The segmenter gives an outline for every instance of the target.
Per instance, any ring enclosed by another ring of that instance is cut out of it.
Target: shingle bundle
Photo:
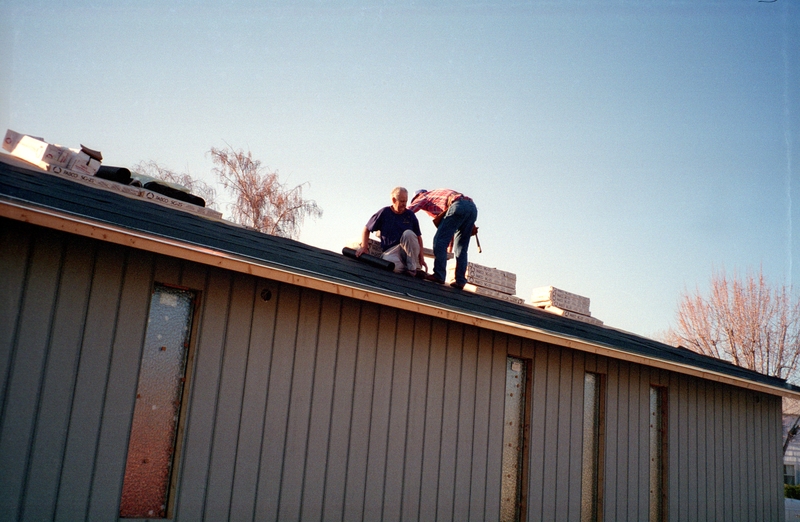
[[[467,284],[464,289],[479,294],[520,304],[524,304],[524,300],[514,295],[516,292],[516,274],[469,262],[467,266],[466,274]],[[448,263],[448,273],[447,282],[452,282],[455,278],[455,262]]]
[[[590,307],[590,298],[576,294],[551,286],[537,288],[533,289],[530,305],[552,313],[591,324],[603,325],[603,322],[591,316]]]

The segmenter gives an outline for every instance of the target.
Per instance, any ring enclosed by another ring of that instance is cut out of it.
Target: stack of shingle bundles
[[[547,311],[552,313],[587,323],[601,325],[603,322],[591,316],[590,307],[590,299],[552,286],[534,288],[532,295],[530,305]]]
[[[49,143],[40,138],[27,135],[8,129],[3,141],[2,147],[16,157],[33,164],[46,171],[58,174],[66,170],[72,172],[94,175],[99,168],[102,160],[102,154],[98,151],[91,150],[81,145],[81,149],[73,149],[63,146]]]
[[[524,304],[524,300],[514,295],[516,292],[516,274],[510,272],[504,271],[470,262],[468,263],[466,272],[467,284],[464,289],[479,294],[520,304]],[[448,266],[448,274],[447,281],[452,282],[455,277],[455,263],[451,262]]]

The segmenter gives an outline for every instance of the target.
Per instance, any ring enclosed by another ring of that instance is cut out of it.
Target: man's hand
[[[360,257],[363,254],[368,252],[368,250],[362,246],[360,246],[356,251],[355,253],[356,257]]]
[[[427,272],[428,272],[428,266],[423,255],[421,254],[419,257],[418,266],[420,267],[424,267],[424,271]]]

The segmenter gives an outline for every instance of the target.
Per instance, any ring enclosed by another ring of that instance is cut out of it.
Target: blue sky
[[[300,240],[335,252],[356,237],[371,214],[388,203],[391,187],[454,188],[474,197],[478,206],[482,254],[472,244],[470,260],[518,274],[517,295],[528,300],[534,287],[551,285],[592,298],[592,313],[608,325],[652,337],[672,324],[681,291],[705,288],[714,268],[741,272],[762,267],[772,283],[800,285],[800,166],[800,5],[796,2],[721,1],[423,2],[73,1],[0,0],[0,126],[73,147],[83,144],[103,151],[105,164],[130,166],[145,159],[213,183],[208,149],[226,145],[246,149],[292,184],[310,182],[304,193],[324,208],[322,219],[307,222]],[[420,214],[426,246],[435,230]]]

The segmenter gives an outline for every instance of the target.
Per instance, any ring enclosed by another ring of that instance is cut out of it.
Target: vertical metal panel
[[[694,444],[696,447],[696,455],[694,464],[697,496],[696,501],[697,519],[706,519],[707,515],[707,490],[708,486],[706,477],[707,455],[706,441],[707,425],[706,390],[703,381],[694,381],[693,386],[696,398],[696,414],[694,436]]]
[[[452,515],[452,520],[469,520],[470,491],[471,487],[474,424],[479,331],[472,327],[464,327],[463,348],[460,371],[460,380],[457,427],[457,448],[455,468],[454,503]]]
[[[561,351],[554,348],[548,350],[547,362],[545,408],[543,421],[544,427],[544,444],[543,485],[542,520],[554,520],[557,508],[556,502],[557,498],[556,490],[558,483],[558,433],[559,419],[558,414],[560,386],[560,373]]]
[[[744,446],[747,456],[747,465],[746,476],[750,478],[747,490],[747,511],[751,520],[759,520],[761,515],[757,507],[758,499],[760,493],[754,482],[758,456],[755,440],[756,439],[755,418],[753,405],[754,399],[753,394],[747,393],[743,395],[746,423],[746,446]]]
[[[756,501],[756,515],[759,520],[770,520],[765,503],[767,495],[765,488],[767,480],[766,479],[765,464],[767,460],[768,450],[764,445],[763,407],[764,401],[764,397],[759,394],[754,394],[751,406],[753,413],[754,447],[755,459],[755,467],[753,475],[755,479]]]
[[[153,262],[152,255],[139,251],[131,251],[128,255],[120,298],[119,310],[105,393],[97,454],[92,475],[92,491],[88,514],[90,519],[113,519],[119,515],[119,500],[124,478],[128,441],[135,400],[136,390],[151,293]]]
[[[398,312],[398,318],[394,358],[388,439],[387,440],[387,454],[383,500],[383,519],[391,521],[401,520],[402,512],[402,507],[406,446],[406,429],[408,414],[411,375],[414,322],[413,314],[406,312]]]
[[[440,451],[440,462],[438,478],[438,492],[436,518],[440,520],[452,520],[455,497],[455,484],[456,462],[459,449],[459,430],[461,375],[461,371],[464,341],[464,327],[456,324],[451,324],[448,329],[447,349],[445,367],[443,408],[442,417]]]
[[[681,510],[683,505],[682,500],[685,485],[681,482],[681,456],[684,448],[682,442],[682,434],[685,427],[682,421],[684,402],[681,397],[683,380],[676,374],[668,374],[670,379],[668,383],[668,433],[667,438],[668,444],[667,467],[668,465],[667,485],[669,493],[667,499],[667,511],[672,520],[682,520]]]
[[[571,381],[571,404],[569,409],[571,422],[570,435],[568,439],[569,463],[568,480],[566,489],[568,493],[568,503],[567,520],[579,520],[581,513],[581,495],[583,432],[585,364],[586,354],[575,351],[573,355]]]
[[[91,484],[91,475],[97,448],[103,402],[117,319],[123,272],[126,260],[125,249],[111,245],[102,245],[98,249],[82,345],[71,408],[68,436],[64,456],[56,513],[56,520],[70,520],[86,518]]]
[[[699,500],[698,489],[705,486],[698,479],[698,440],[702,440],[698,434],[698,394],[696,382],[692,380],[688,383],[686,400],[688,404],[687,417],[687,421],[689,428],[686,448],[687,446],[688,495],[687,499],[688,507],[688,520],[699,520],[701,516],[699,509]]]
[[[546,345],[536,343],[532,360],[531,381],[529,385],[531,389],[529,444],[529,476],[528,499],[528,520],[541,520],[544,516],[543,512],[545,479],[545,468],[544,464],[545,452],[545,406],[547,402],[547,360],[549,351]]]
[[[491,332],[481,330],[479,336],[474,416],[473,434],[472,471],[471,482],[469,520],[485,520],[486,480],[487,472],[487,448],[489,443],[490,417],[490,401],[491,379],[493,336]]]
[[[422,451],[422,464],[420,486],[420,499],[419,520],[433,520],[436,516],[439,472],[440,473],[443,403],[448,330],[448,325],[445,321],[434,320],[432,326],[429,357],[427,394],[425,408],[425,420],[424,437]]]
[[[618,387],[619,391],[617,408],[619,412],[619,416],[617,426],[618,430],[617,451],[617,464],[618,468],[617,487],[611,494],[615,497],[617,505],[616,520],[626,520],[629,516],[629,505],[632,500],[629,495],[629,484],[632,480],[630,436],[631,416],[631,397],[630,393],[631,381],[631,367],[629,363],[622,362],[619,364]]]
[[[572,430],[572,416],[571,412],[573,380],[573,352],[568,350],[559,350],[560,356],[558,386],[558,393],[553,399],[556,404],[557,428],[554,448],[556,457],[555,470],[555,481],[556,485],[554,489],[555,503],[555,512],[567,518],[569,510],[570,477],[569,473],[570,469],[569,463],[571,451],[570,443]]]
[[[725,499],[728,488],[719,486],[728,484],[727,477],[730,476],[725,474],[724,442],[725,438],[724,421],[725,417],[724,413],[723,388],[719,385],[715,385],[713,391],[714,423],[713,421],[714,431],[713,441],[714,449],[714,460],[713,465],[714,475],[713,482],[715,490],[715,501],[714,510],[715,518],[719,520],[728,520],[725,516]]]
[[[415,321],[408,412],[406,431],[405,463],[402,504],[402,520],[419,520],[420,490],[422,468],[422,453],[424,444],[425,424],[425,407],[427,398],[428,378],[428,367],[430,351],[432,322],[431,318],[417,317]]]
[[[301,517],[305,520],[320,520],[322,516],[330,422],[331,417],[338,342],[342,305],[342,298],[325,293],[322,298],[320,323],[315,365],[314,384],[311,401],[307,455],[305,470],[303,498]]]
[[[283,459],[288,418],[295,345],[300,305],[300,288],[282,284],[279,291],[273,348],[270,369],[261,453],[255,517],[258,520],[275,520],[278,514],[280,493],[280,481],[284,463]]]
[[[734,483],[734,490],[738,493],[734,498],[733,508],[738,520],[747,520],[749,515],[746,513],[748,482],[746,457],[746,416],[743,408],[744,400],[741,390],[734,390],[731,395],[733,428],[732,432],[733,446],[737,448],[737,457],[734,461],[733,470],[738,473],[730,478]]]
[[[782,398],[778,397],[770,396],[766,399],[771,403],[766,406],[770,412],[766,417],[767,421],[771,424],[769,431],[770,434],[767,451],[770,456],[768,460],[768,473],[771,471],[770,487],[766,495],[767,501],[772,508],[769,514],[770,518],[774,520],[783,521],[785,516],[782,468]],[[772,491],[772,497],[768,492]]]
[[[651,382],[657,381],[653,384],[658,384],[656,376],[652,374],[649,367],[637,366],[637,373],[639,378],[636,393],[638,412],[637,421],[630,429],[635,433],[635,437],[638,441],[636,454],[637,478],[634,489],[636,507],[633,512],[637,520],[644,519],[649,512],[650,493],[649,488],[650,455],[649,434],[643,428],[649,427],[650,414],[650,392]]]
[[[48,233],[41,233],[34,240],[30,269],[25,284],[25,291],[21,305],[17,335],[11,354],[8,374],[0,418],[0,458],[3,464],[0,476],[0,511],[13,520],[19,516],[30,448],[29,441],[33,435],[40,391],[51,330],[63,255],[63,243]]]
[[[181,286],[182,261],[176,258],[158,255],[154,257],[153,281],[166,285]]]
[[[3,275],[0,279],[0,420],[4,411],[6,386],[9,375],[14,338],[17,332],[19,315],[22,309],[23,292],[32,243],[31,236],[32,227],[5,219],[0,219],[0,271]]]
[[[627,416],[625,425],[620,427],[626,431],[625,444],[625,458],[627,472],[625,478],[626,488],[621,490],[617,493],[624,498],[625,511],[623,517],[627,520],[638,520],[639,490],[640,480],[645,477],[640,477],[640,462],[639,453],[641,446],[640,439],[646,432],[645,427],[647,421],[640,418],[642,397],[641,392],[641,368],[637,367],[632,364],[625,364],[626,370],[627,386],[625,390],[625,400]],[[649,386],[647,395],[649,398]]]
[[[301,291],[297,338],[295,347],[286,441],[283,457],[284,462],[282,475],[278,518],[284,520],[298,520],[300,516],[306,453],[314,375],[321,302],[320,293],[310,290]]]
[[[714,392],[715,383],[707,382],[702,382],[704,412],[703,417],[705,423],[705,427],[702,438],[699,442],[701,446],[705,446],[705,461],[701,467],[705,470],[704,473],[705,477],[703,482],[706,494],[706,503],[705,518],[709,520],[718,520],[715,510],[716,506],[716,494],[718,490],[716,478],[715,467],[716,456],[715,453],[715,443],[716,431],[714,410],[715,390]]]
[[[352,410],[352,403],[360,317],[360,304],[346,299],[342,309],[334,386],[330,434],[328,444],[327,466],[323,510],[323,520],[341,519],[343,515],[349,441],[349,433]]]
[[[382,516],[388,454],[387,454],[394,372],[395,342],[397,333],[398,311],[382,306],[379,311],[378,336],[376,345],[375,364],[372,404],[372,414],[370,423],[368,457],[365,486],[363,520],[380,520]]]
[[[38,411],[35,433],[33,437],[28,476],[25,488],[24,507],[21,518],[28,520],[49,520],[53,518],[68,426],[70,409],[89,296],[94,260],[94,242],[81,240],[67,244],[60,281],[52,331]]]
[[[231,487],[233,480],[240,422],[241,418],[243,390],[255,293],[255,280],[251,277],[235,274],[232,279],[224,341],[224,351],[221,363],[218,392],[206,489],[204,516],[210,520],[224,520],[230,515]]]
[[[202,520],[207,490],[207,484],[222,360],[231,288],[231,274],[218,270],[209,270],[205,286],[201,322],[198,330],[191,390],[189,400],[190,407],[186,420],[186,425],[183,466],[178,493],[176,515],[187,520]]]
[[[733,439],[732,435],[733,429],[733,412],[730,387],[721,387],[721,392],[722,398],[721,405],[722,415],[722,424],[721,428],[723,432],[722,445],[722,467],[721,471],[727,485],[724,489],[724,499],[722,513],[723,520],[733,520],[735,511],[733,507],[738,491],[737,492],[738,481],[735,477],[739,455],[732,443]]]
[[[705,458],[702,464],[705,476],[704,486],[706,499],[704,518],[712,520],[718,520],[716,509],[718,491],[715,466],[716,462],[716,437],[718,433],[715,420],[715,394],[716,383],[702,382],[703,400],[705,411],[703,415],[705,424],[701,434],[700,446],[705,448]]]
[[[249,347],[247,353],[247,362],[243,384],[241,414],[238,430],[238,439],[231,495],[230,518],[236,520],[250,519],[254,516],[266,402],[277,305],[280,286],[269,281],[257,280],[249,333]]]
[[[372,415],[372,403],[379,319],[379,310],[377,306],[365,303],[362,307],[357,350],[352,403],[352,410],[349,429],[347,472],[345,485],[344,520],[355,520],[363,517],[365,488],[370,430],[370,419]]]
[[[606,455],[604,484],[606,491],[604,498],[604,520],[617,520],[617,505],[615,492],[618,486],[617,477],[620,471],[618,464],[619,446],[618,442],[619,410],[619,361],[609,360],[607,364],[608,371],[607,376],[606,440]]]

